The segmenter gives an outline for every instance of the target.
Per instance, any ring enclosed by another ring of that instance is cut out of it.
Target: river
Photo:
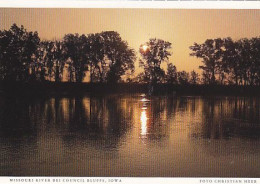
[[[16,97],[0,97],[0,175],[5,176],[126,176],[187,177],[260,177],[260,97],[224,97],[174,96],[155,96],[151,97],[140,94],[133,95],[115,95],[72,97],[62,97],[27,99]]]

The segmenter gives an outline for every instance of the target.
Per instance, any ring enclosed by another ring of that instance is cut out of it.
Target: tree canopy
[[[34,61],[33,56],[35,56],[38,47],[40,42],[40,39],[37,32],[28,32],[23,26],[19,27],[14,23],[9,30],[0,31],[0,75],[3,80],[12,81],[26,81],[30,80],[30,68]]]
[[[154,83],[162,82],[164,79],[165,75],[165,71],[161,68],[161,64],[164,62],[168,62],[169,56],[171,56],[169,49],[171,49],[171,43],[160,39],[153,38],[144,44],[141,45],[139,50],[141,54],[142,58],[140,61],[140,66],[144,68],[144,71],[148,78],[149,78],[149,82]]]
[[[134,78],[136,56],[136,52],[130,47],[126,41],[121,38],[120,34],[114,31],[106,31],[86,35],[84,34],[67,34],[59,40],[40,40],[37,32],[27,31],[24,27],[13,24],[9,30],[0,30],[0,81],[21,81],[25,82],[34,81],[50,81],[59,82],[63,81],[78,82],[84,82],[87,77],[91,83],[117,83],[122,81],[155,84],[160,83],[177,84],[186,85],[190,84],[231,85],[260,85],[260,37],[246,38],[235,40],[229,37],[225,38],[208,39],[201,43],[195,43],[189,47],[191,51],[190,55],[199,58],[203,64],[198,67],[203,70],[200,75],[194,70],[190,72],[184,71],[177,71],[177,67],[173,63],[168,61],[171,55],[172,43],[160,39],[152,38],[140,46],[139,51],[141,56],[138,62],[143,71]],[[163,63],[167,63],[167,71],[164,67]]]
[[[202,59],[203,65],[199,67],[203,70],[202,76],[203,83],[208,84],[221,84],[228,83],[226,84],[245,85],[260,85],[260,46],[260,38],[258,37],[253,38],[249,39],[245,38],[235,41],[229,37],[227,38],[208,39],[204,43],[200,44],[194,43],[195,44],[189,48],[193,51],[190,56],[195,56]],[[216,77],[218,74],[218,78]]]
[[[49,40],[40,41],[37,32],[28,32],[23,26],[19,27],[15,24],[7,31],[0,31],[0,80],[22,81],[35,80],[43,81],[48,80],[58,82],[62,81],[65,68],[68,79],[68,81],[83,82],[85,76],[89,74],[91,82],[103,82],[116,83],[120,81],[122,76],[124,76],[127,72],[132,74],[134,71],[134,63],[136,59],[135,51],[129,47],[127,42],[123,40],[117,31],[109,31],[87,35],[71,34],[66,34],[62,40],[48,41]]]

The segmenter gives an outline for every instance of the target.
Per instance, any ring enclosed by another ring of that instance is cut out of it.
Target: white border
[[[48,183],[65,184],[82,184],[89,183],[93,184],[96,183],[119,184],[143,184],[147,183],[152,184],[175,184],[173,183],[179,184],[183,183],[184,184],[236,184],[260,184],[260,178],[182,178],[174,177],[176,178],[158,177],[104,177],[2,177],[0,180],[0,184],[27,183],[31,183],[44,184]]]
[[[157,8],[164,9],[260,9],[260,1],[155,1],[130,1],[110,0],[102,1],[96,0],[98,1],[78,0],[0,0],[0,7],[10,8],[140,8],[159,9]]]
[[[98,0],[94,1],[82,0],[0,0],[0,8],[133,8],[162,9],[260,9],[260,1],[200,1],[176,1],[172,2],[168,1],[137,1],[115,0],[110,0],[102,1]],[[36,183],[40,184],[47,183],[55,183],[59,184],[64,183],[72,184],[83,183],[102,183],[139,184],[143,184],[147,183],[152,184],[170,184],[174,183],[179,184],[179,183],[192,184],[217,184],[230,183],[251,183],[260,184],[260,178],[196,178],[160,177],[161,178],[156,177],[152,178],[153,177],[13,177],[5,176],[0,178],[0,184],[27,183]],[[71,179],[75,179],[80,181],[84,180],[84,182],[65,182]],[[32,180],[30,182],[22,181],[22,179]],[[108,182],[111,181],[115,181],[115,179],[122,181],[120,182]],[[57,179],[61,182],[53,182],[53,179]],[[10,179],[19,179],[15,181],[15,182]],[[46,181],[50,180],[50,182]]]

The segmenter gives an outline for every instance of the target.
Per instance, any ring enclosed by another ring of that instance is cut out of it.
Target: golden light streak
[[[144,102],[148,102],[149,100],[145,98],[143,98],[139,101]]]
[[[141,121],[141,135],[146,135],[147,133],[147,118],[148,120],[146,113],[146,112],[144,109],[141,113],[141,119],[140,117]]]

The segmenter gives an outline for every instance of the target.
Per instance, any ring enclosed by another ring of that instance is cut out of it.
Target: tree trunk
[[[59,67],[56,63],[55,74],[55,82],[60,82],[60,76],[59,71]]]

